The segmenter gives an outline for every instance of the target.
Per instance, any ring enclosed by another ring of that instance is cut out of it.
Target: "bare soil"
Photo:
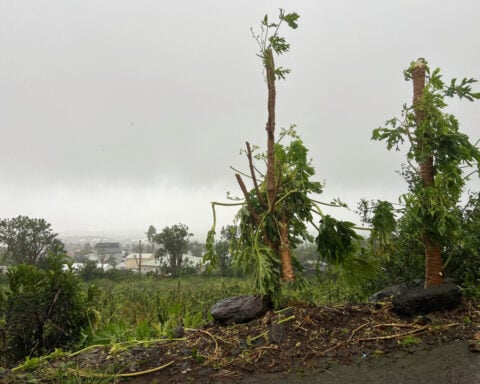
[[[302,303],[294,303],[282,310],[269,312],[261,318],[246,324],[227,326],[211,326],[200,329],[178,329],[176,339],[108,346],[93,346],[81,352],[62,356],[50,360],[34,371],[4,374],[5,383],[22,383],[33,376],[38,383],[61,382],[60,375],[103,379],[115,383],[125,382],[137,384],[156,383],[264,383],[270,381],[277,383],[374,383],[403,384],[428,382],[466,384],[480,384],[480,300],[465,300],[460,307],[450,311],[415,317],[402,317],[394,313],[390,302],[327,307],[318,307]]]

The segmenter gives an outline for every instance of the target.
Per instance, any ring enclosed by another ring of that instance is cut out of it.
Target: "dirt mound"
[[[480,353],[468,352],[468,342],[480,329],[480,303],[476,301],[464,301],[460,307],[450,311],[412,318],[395,315],[389,302],[357,305],[317,307],[296,302],[281,311],[271,311],[261,318],[247,324],[226,326],[213,326],[199,330],[185,329],[181,338],[117,344],[108,346],[93,346],[83,351],[56,357],[31,372],[18,372],[5,378],[7,383],[25,382],[29,375],[34,375],[38,382],[47,382],[53,373],[105,379],[117,382],[128,379],[128,383],[258,383],[270,380],[287,383],[314,383],[318,382],[343,383],[414,383],[422,382],[453,383],[479,383]],[[429,380],[429,375],[443,379]]]

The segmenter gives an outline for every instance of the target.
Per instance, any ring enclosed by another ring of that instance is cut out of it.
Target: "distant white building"
[[[101,242],[94,245],[94,251],[98,261],[102,264],[106,264],[110,260],[114,260],[116,264],[121,262],[123,257],[123,253],[120,246],[119,242]]]
[[[139,265],[141,265],[142,269],[142,273],[143,271],[143,267],[148,263],[155,260],[154,257],[153,253],[130,253],[125,259],[124,263],[122,263],[122,267],[125,269],[138,271],[139,269]]]
[[[153,272],[157,271],[161,266],[165,265],[169,265],[169,257],[167,256],[160,257],[156,259],[153,253],[130,253],[126,258],[124,263],[122,263],[116,268],[135,271],[139,271],[140,264],[142,273]],[[184,254],[181,262],[185,265],[192,265],[193,267],[197,267],[201,265],[203,260],[201,257],[196,257],[190,254]]]
[[[71,269],[75,272],[79,272],[80,270],[84,268],[84,263],[72,263],[71,265]],[[67,271],[70,268],[68,264],[63,264],[62,269],[63,271]]]

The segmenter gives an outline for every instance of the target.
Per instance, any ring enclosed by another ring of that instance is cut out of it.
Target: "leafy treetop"
[[[41,259],[51,247],[56,251],[64,246],[57,238],[57,234],[52,231],[51,224],[42,219],[36,218],[30,218],[26,216],[19,216],[15,218],[0,220],[0,244],[6,245],[6,257],[16,263],[35,264]]]

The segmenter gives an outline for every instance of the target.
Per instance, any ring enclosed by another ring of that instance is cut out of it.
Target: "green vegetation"
[[[263,295],[268,296],[278,305],[283,287],[302,282],[297,276],[302,267],[295,254],[295,249],[305,241],[311,241],[315,238],[308,232],[308,224],[318,229],[317,243],[320,256],[337,264],[343,264],[359,250],[358,243],[360,238],[353,229],[353,223],[336,221],[333,217],[323,214],[314,196],[322,193],[323,183],[311,180],[315,173],[308,155],[308,150],[292,124],[289,129],[282,129],[280,135],[276,138],[276,81],[284,78],[291,71],[275,64],[274,56],[280,56],[289,51],[290,46],[279,32],[282,25],[286,24],[293,29],[297,29],[299,16],[295,13],[285,13],[281,8],[278,21],[272,22],[266,14],[261,23],[261,32],[257,35],[252,31],[253,36],[259,47],[258,55],[262,61],[268,91],[266,132],[267,136],[267,150],[263,153],[259,153],[258,148],[247,142],[244,152],[248,162],[248,172],[237,171],[235,176],[244,198],[236,198],[236,202],[228,204],[213,202],[214,224],[207,237],[207,253],[205,257],[214,267],[220,262],[214,245],[215,227],[215,205],[235,205],[241,207],[237,215],[238,233],[232,247],[233,264],[240,268],[246,274],[250,274],[254,277],[255,289]],[[249,178],[253,186],[248,189],[243,178]],[[320,226],[316,225],[320,219]]]
[[[181,326],[196,328],[211,320],[208,310],[213,303],[225,297],[246,293],[251,293],[251,285],[246,281],[237,279],[225,280],[216,278],[190,277],[186,278],[164,279],[148,278],[140,279],[136,276],[130,280],[118,283],[103,279],[94,281],[94,285],[90,285],[89,289],[95,297],[95,306],[89,309],[89,326],[84,335],[86,345],[91,344],[106,344],[131,340],[145,340],[162,337],[171,337],[176,327]]]
[[[441,250],[447,242],[461,241],[458,235],[461,224],[457,209],[466,181],[470,175],[465,175],[465,168],[470,167],[478,167],[471,174],[478,172],[480,160],[480,150],[470,142],[468,136],[459,131],[459,123],[453,115],[444,112],[447,97],[465,98],[471,101],[480,98],[480,93],[473,93],[470,85],[477,80],[471,79],[464,79],[459,83],[453,78],[449,85],[445,84],[438,68],[432,72],[424,59],[418,59],[404,72],[406,81],[413,81],[413,104],[404,106],[401,119],[394,118],[386,122],[388,128],[374,129],[372,139],[377,140],[386,140],[388,150],[394,148],[399,149],[399,145],[406,141],[409,145],[407,155],[408,166],[404,167],[403,172],[410,191],[400,198],[405,203],[404,215],[410,222],[410,232],[422,245],[425,255],[425,287],[438,285],[443,283],[443,261],[441,255]]]
[[[420,339],[416,337],[411,335],[407,335],[401,342],[402,346],[407,347],[419,344],[421,341]]]
[[[52,231],[50,224],[43,219],[30,218],[25,216],[19,216],[15,218],[0,220],[0,243],[6,247],[2,258],[8,262],[13,263],[19,263],[34,264],[40,260],[46,254],[48,250],[58,250],[61,246],[61,242],[56,238],[57,234]]]
[[[79,340],[81,331],[87,324],[87,300],[81,289],[81,281],[74,275],[72,271],[63,269],[66,261],[65,256],[52,253],[45,258],[46,269],[41,269],[32,265],[22,264],[11,267],[7,273],[8,281],[8,289],[0,293],[0,307],[2,315],[0,319],[0,330],[2,334],[2,361],[7,362],[17,362],[26,356],[33,357],[50,352],[56,348],[70,347]]]
[[[194,235],[190,233],[188,227],[183,224],[177,224],[170,227],[166,227],[159,233],[153,236],[153,241],[160,246],[156,251],[156,257],[167,255],[169,258],[169,264],[165,271],[173,276],[179,276],[182,270],[183,256],[189,249],[189,238]]]
[[[211,305],[224,298],[244,294],[254,293],[252,280],[247,278],[195,276],[180,278],[140,278],[137,274],[120,281],[115,281],[103,278],[80,284],[69,271],[60,272],[56,270],[55,284],[48,290],[40,290],[37,282],[37,296],[30,289],[19,294],[17,289],[3,294],[8,299],[2,301],[2,309],[13,308],[5,312],[1,330],[9,335],[17,332],[16,338],[7,337],[8,345],[2,345],[2,349],[10,351],[4,358],[3,364],[15,364],[27,356],[31,361],[27,364],[33,364],[35,357],[51,352],[56,348],[78,349],[99,344],[111,345],[124,344],[175,337],[175,331],[180,326],[187,328],[198,328],[212,321],[209,312]],[[359,296],[359,292],[324,275],[323,280],[311,278],[319,284],[310,284],[302,289],[293,289],[289,291],[288,300],[303,301],[318,304],[329,304],[366,299]],[[39,303],[51,304],[55,297],[47,297],[47,293],[58,292],[59,280],[65,286],[75,287],[72,300],[68,302],[65,294],[59,295],[54,308],[46,319],[45,310]],[[43,320],[45,340],[41,349],[34,341],[38,336],[37,327],[31,327],[33,314],[38,314]],[[67,340],[62,332],[53,339],[51,333],[57,329],[51,325],[61,321],[63,325],[62,330],[69,324],[69,334],[72,338]],[[28,349],[20,348],[19,344],[28,343]],[[26,266],[31,274],[34,269],[32,266]],[[27,296],[31,299],[27,304],[23,299]],[[38,274],[44,271],[36,270]]]
[[[145,340],[168,337],[173,337],[175,329],[180,326],[188,328],[198,328],[212,321],[208,310],[214,303],[227,297],[254,293],[252,280],[247,278],[195,276],[180,278],[146,278],[140,279],[135,275],[128,281],[116,282],[104,279],[96,280],[86,288],[88,296],[92,298],[95,304],[88,309],[89,326],[83,334],[83,346],[95,344],[108,344],[138,340]],[[341,285],[332,281],[323,281],[322,284],[311,284],[305,289],[290,290],[288,299],[323,304],[330,304],[359,299],[358,292],[345,285]]]

